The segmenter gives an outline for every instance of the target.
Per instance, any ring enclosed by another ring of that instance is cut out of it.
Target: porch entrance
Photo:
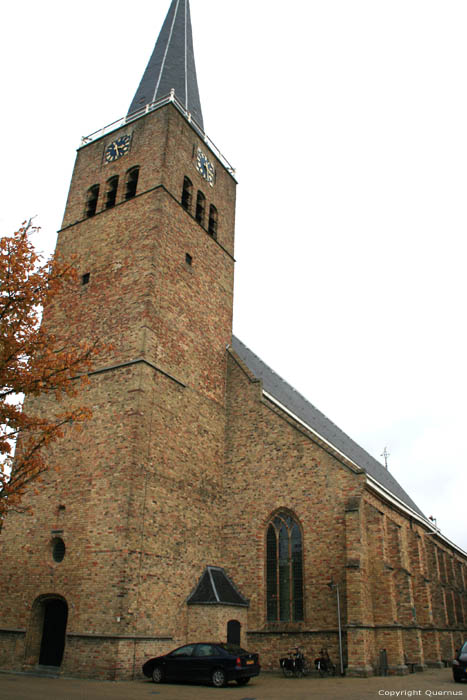
[[[239,621],[235,620],[230,620],[227,625],[227,642],[233,644],[240,646],[241,634],[241,625]]]

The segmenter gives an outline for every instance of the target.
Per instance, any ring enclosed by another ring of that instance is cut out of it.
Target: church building
[[[45,321],[53,333],[90,341],[97,338],[107,347],[97,358],[79,402],[91,407],[93,415],[78,436],[73,432],[47,449],[49,468],[38,485],[23,497],[33,514],[9,513],[1,534],[2,602],[0,613],[0,669],[27,671],[51,667],[59,674],[110,679],[140,678],[143,661],[189,642],[230,640],[259,655],[263,669],[278,668],[278,659],[286,650],[299,645],[312,660],[323,646],[348,675],[399,674],[444,665],[467,635],[467,555],[439,532],[387,470],[281,378],[232,333],[236,178],[233,168],[205,133],[194,59],[189,0],[172,0],[156,46],[125,118],[85,138],[79,147],[56,253],[75,258],[79,277],[72,295],[45,312]],[[40,398],[36,409],[44,416],[55,409],[50,398]]]

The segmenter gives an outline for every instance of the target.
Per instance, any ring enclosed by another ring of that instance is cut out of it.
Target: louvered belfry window
[[[182,200],[181,202],[184,209],[190,212],[192,204],[192,194],[193,188],[191,180],[185,176],[183,181]]]
[[[211,204],[209,209],[208,232],[215,240],[217,238],[218,216],[217,210],[215,206]]]
[[[197,196],[196,208],[195,217],[197,222],[203,226],[204,226],[205,208],[205,202],[206,202],[204,194],[200,191],[198,191]]]
[[[267,621],[298,621],[303,620],[303,562],[302,539],[300,527],[291,515],[285,512],[278,512],[272,519],[267,527],[266,548],[267,602]]]
[[[139,167],[137,166],[130,169],[127,173],[126,187],[125,194],[125,199],[127,200],[131,199],[136,196],[137,187],[139,175]]]
[[[117,192],[118,188],[118,176],[112,176],[107,182],[107,187],[105,207],[108,209],[114,207],[116,203]]]
[[[85,215],[88,219],[96,214],[100,188],[98,184],[96,184],[89,188],[87,192],[86,203],[86,210]]]

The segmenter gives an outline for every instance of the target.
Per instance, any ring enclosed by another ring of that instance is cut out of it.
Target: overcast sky
[[[238,171],[234,333],[269,365],[377,459],[387,445],[390,470],[427,516],[434,515],[443,534],[467,551],[465,503],[467,489],[465,407],[467,393],[465,307],[467,116],[467,3],[463,0],[191,0],[195,53],[206,132]],[[30,215],[43,228],[39,246],[49,253],[60,225],[79,138],[125,115],[142,75],[169,6],[169,0],[68,0],[17,0],[3,9],[0,45],[2,72],[0,219],[2,235],[11,232]]]

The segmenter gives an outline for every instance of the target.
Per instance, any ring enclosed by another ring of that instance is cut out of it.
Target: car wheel
[[[240,678],[236,680],[236,681],[239,686],[243,686],[248,684],[250,680],[250,678]]]
[[[220,669],[215,669],[212,673],[211,677],[212,683],[215,687],[223,687],[226,683],[226,675],[225,673],[222,669],[218,668]]]
[[[163,679],[163,673],[162,669],[158,666],[155,666],[152,672],[152,678],[153,682],[157,683],[161,683]]]

